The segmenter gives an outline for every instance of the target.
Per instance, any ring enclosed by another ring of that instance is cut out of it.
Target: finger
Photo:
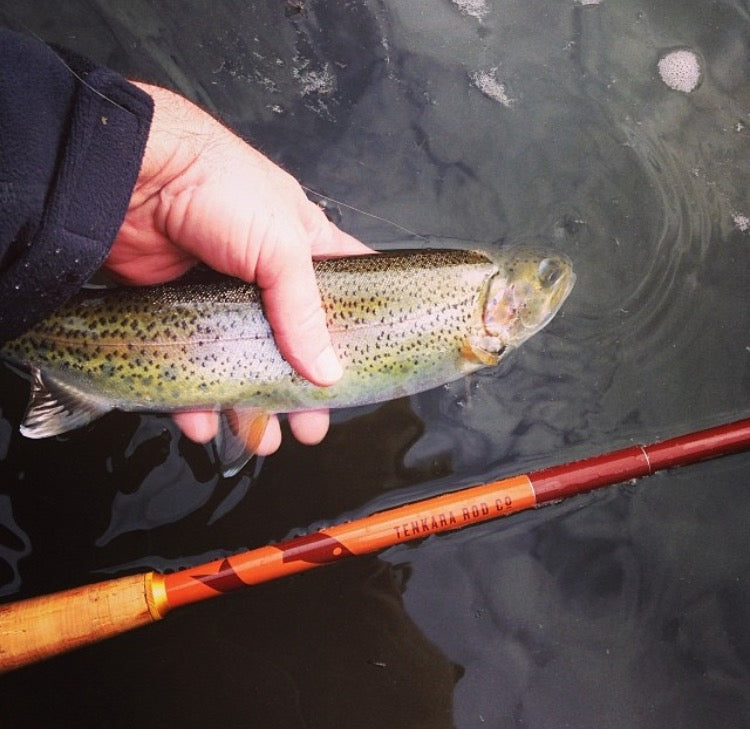
[[[341,230],[334,225],[330,223],[330,230],[328,234],[319,238],[312,242],[310,247],[313,258],[335,257],[344,256],[365,255],[374,253],[375,251],[357,239]]]
[[[373,250],[354,237],[343,231],[325,217],[325,215],[319,207],[309,202],[310,208],[306,209],[307,219],[303,213],[303,224],[310,238],[310,249],[314,257],[372,254]]]
[[[325,321],[325,317],[308,247],[290,245],[283,254],[274,256],[263,268],[263,276],[258,275],[258,283],[263,291],[263,299],[267,315],[280,351],[294,368],[304,377],[316,384],[325,386],[335,383],[343,373],[343,369],[333,349]]]
[[[264,303],[278,346],[285,357],[299,373],[316,384],[325,386],[335,383],[344,372],[331,344],[310,255],[322,256],[353,255],[371,252],[367,247],[332,224],[318,207],[305,198],[298,209],[300,225],[296,236],[288,236],[286,245],[276,247],[271,256],[258,266],[258,283],[264,291]]]
[[[259,445],[256,451],[257,455],[266,456],[275,452],[279,447],[281,443],[281,432],[278,418],[274,415],[269,418],[266,429]]]
[[[212,411],[191,411],[189,412],[182,412],[173,414],[173,419],[185,436],[198,443],[207,443],[217,435],[219,424],[218,414]]]
[[[329,415],[327,410],[317,410],[304,412],[290,413],[288,417],[290,428],[294,436],[302,443],[306,445],[315,445],[321,442],[327,433],[329,425]]]

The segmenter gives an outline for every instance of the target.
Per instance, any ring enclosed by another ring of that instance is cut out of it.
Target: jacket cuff
[[[153,113],[153,102],[150,96],[109,69],[95,68],[79,76],[68,132],[53,186],[49,192],[40,225],[23,252],[4,273],[0,285],[0,340],[13,338],[34,325],[71,297],[102,265],[122,224],[141,165]],[[12,319],[6,312],[13,312]]]

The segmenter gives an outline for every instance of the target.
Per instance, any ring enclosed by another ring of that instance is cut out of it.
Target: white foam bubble
[[[457,6],[462,13],[476,18],[480,20],[488,13],[489,8],[487,4],[487,0],[452,0],[453,4]]]
[[[476,71],[471,77],[474,84],[481,92],[491,99],[500,103],[504,106],[510,108],[514,101],[507,94],[505,86],[497,78],[498,67],[494,67],[487,71]]]
[[[750,218],[742,213],[737,213],[732,216],[735,226],[738,230],[742,232],[746,232],[750,231]]]
[[[701,78],[701,68],[699,59],[696,53],[687,49],[678,49],[665,54],[658,62],[658,71],[663,82],[670,88],[686,93],[692,92],[697,86]]]
[[[292,69],[292,75],[300,82],[300,91],[302,96],[307,96],[316,94],[321,95],[328,96],[334,93],[337,87],[337,80],[335,76],[331,71],[327,62],[321,70],[313,70],[305,68],[308,62],[305,62],[301,69]]]

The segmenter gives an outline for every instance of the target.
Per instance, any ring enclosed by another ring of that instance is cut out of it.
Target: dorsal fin
[[[44,438],[60,434],[81,427],[111,410],[112,406],[95,399],[75,387],[41,371],[38,367],[32,366],[30,398],[20,429],[21,434],[32,439]]]

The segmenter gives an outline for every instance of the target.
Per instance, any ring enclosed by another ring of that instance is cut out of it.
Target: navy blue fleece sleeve
[[[151,122],[153,103],[149,96],[112,71],[64,51],[55,52],[40,41],[0,28],[0,341],[19,335],[73,295],[103,263],[122,223],[140,167]]]

